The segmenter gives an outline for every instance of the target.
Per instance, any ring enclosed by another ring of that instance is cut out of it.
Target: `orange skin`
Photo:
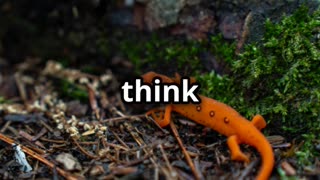
[[[255,115],[251,122],[240,115],[236,110],[225,104],[204,96],[200,95],[201,103],[197,104],[168,104],[165,109],[163,118],[157,117],[155,113],[158,111],[154,109],[147,112],[147,115],[151,115],[161,127],[165,127],[170,123],[172,111],[180,114],[204,126],[208,127],[228,137],[227,143],[231,153],[231,159],[248,163],[249,159],[240,149],[239,144],[247,144],[255,147],[262,157],[262,166],[259,173],[255,179],[264,180],[268,179],[273,169],[274,163],[274,157],[273,150],[270,144],[260,131],[262,129],[267,125],[264,119],[261,115]],[[154,72],[148,72],[142,76],[144,82],[152,84],[154,78],[156,77],[161,78],[163,83],[179,83],[180,77],[177,73],[175,78],[170,78],[166,76],[158,74]],[[194,82],[193,78],[190,82]]]

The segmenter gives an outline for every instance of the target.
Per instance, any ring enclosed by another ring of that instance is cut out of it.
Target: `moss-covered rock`
[[[269,21],[266,22],[266,32],[263,40],[263,44],[258,46],[254,45],[247,46],[245,52],[239,56],[239,60],[234,62],[232,68],[238,87],[240,87],[248,105],[247,113],[251,115],[253,113],[260,113],[267,116],[272,123],[281,122],[282,128],[291,132],[305,132],[306,129],[320,130],[320,73],[319,69],[320,65],[320,49],[319,38],[320,14],[318,10],[309,16],[307,8],[302,7],[291,16],[284,18],[279,24],[274,24]]]

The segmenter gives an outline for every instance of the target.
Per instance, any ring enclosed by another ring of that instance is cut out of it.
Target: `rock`
[[[219,29],[222,33],[224,38],[227,39],[236,39],[240,36],[241,32],[242,24],[243,24],[243,20],[236,14],[226,14],[223,18],[219,25]]]
[[[68,153],[63,153],[59,154],[56,158],[56,161],[62,164],[66,170],[70,171],[73,170],[78,170],[80,171],[82,169],[81,165],[77,159],[75,157]]]
[[[174,1],[168,0],[149,0],[151,1],[147,3],[146,7],[145,22],[147,26],[148,29],[151,30],[157,29],[163,27],[174,24],[177,22],[180,10],[186,5],[186,4],[185,0],[178,0]]]
[[[189,39],[193,39],[202,40],[207,38],[207,34],[209,33],[213,33],[216,25],[216,21],[214,17],[214,12],[211,11],[207,9],[202,8],[198,6],[191,6],[193,7],[188,7],[184,8],[182,12],[180,14],[178,25],[177,25],[172,29],[171,33],[174,34],[185,34]]]

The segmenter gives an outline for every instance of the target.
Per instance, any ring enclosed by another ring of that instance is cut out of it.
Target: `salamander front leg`
[[[151,110],[146,113],[146,115],[151,115],[152,117],[160,127],[164,127],[168,125],[169,125],[171,118],[172,107],[171,105],[167,105],[164,111],[164,117],[163,114],[163,110],[155,109]],[[159,112],[159,114],[157,117],[156,112]]]
[[[252,122],[255,127],[260,130],[266,127],[266,123],[264,119],[261,115],[258,114],[254,116],[251,122]]]
[[[227,140],[227,143],[231,153],[231,159],[234,160],[239,161],[243,161],[247,163],[249,162],[249,158],[242,152],[239,146],[239,142],[240,143],[236,135],[232,135],[234,136],[230,136]]]
[[[162,108],[155,108],[153,109],[152,109],[145,113],[147,117],[148,116],[151,116],[156,122],[162,120],[164,117],[164,109]]]

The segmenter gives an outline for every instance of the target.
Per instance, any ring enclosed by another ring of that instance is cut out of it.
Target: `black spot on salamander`
[[[214,111],[210,111],[209,115],[211,116],[209,117],[214,117],[215,116],[215,112]]]
[[[201,107],[198,105],[197,104],[196,109],[197,111],[201,111]]]

